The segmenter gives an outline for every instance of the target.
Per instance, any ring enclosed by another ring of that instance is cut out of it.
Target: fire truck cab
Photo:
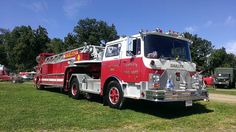
[[[89,45],[70,51],[56,55],[49,56],[37,66],[37,73],[35,77],[35,83],[38,88],[42,88],[50,85],[62,87],[65,91],[69,92],[69,96],[76,99],[83,95],[88,96],[92,94],[97,94],[103,97],[105,104],[113,108],[121,108],[126,98],[140,99],[158,102],[165,102],[182,101],[186,102],[186,106],[192,106],[192,101],[208,99],[208,93],[203,84],[202,78],[196,71],[196,65],[191,61],[190,48],[191,41],[185,38],[181,35],[174,32],[163,33],[159,28],[158,30],[149,32],[141,32],[135,35],[118,39],[107,43],[105,48],[98,46]]]

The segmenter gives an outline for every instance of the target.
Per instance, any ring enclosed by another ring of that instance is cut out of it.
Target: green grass
[[[208,88],[207,88],[210,94],[211,93],[221,94],[232,95],[236,95],[236,89],[224,89],[220,88],[222,89],[218,88],[214,88],[210,87]]]
[[[24,84],[13,84],[6,82],[0,82],[0,131],[86,131],[90,130],[101,131],[232,131],[236,130],[236,113],[235,115],[236,105],[232,104],[227,104],[215,102],[195,102],[191,108],[184,108],[183,104],[177,103],[160,104],[144,101],[136,101],[128,100],[124,109],[120,110],[112,109],[107,106],[103,106],[101,102],[101,98],[97,98],[96,100],[90,101],[84,99],[80,100],[73,100],[66,95],[59,92],[59,90],[43,90],[39,91],[34,88],[32,84],[28,83]]]

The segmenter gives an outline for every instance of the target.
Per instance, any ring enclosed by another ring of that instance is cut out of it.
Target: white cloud
[[[29,3],[25,4],[27,3],[22,4],[22,6],[27,8],[37,13],[40,12],[44,11],[48,9],[48,7],[47,3],[43,0],[39,1],[38,1],[31,3]]]
[[[193,33],[197,31],[197,27],[195,26],[189,26],[185,28],[185,32],[186,31],[190,33]]]
[[[210,20],[206,22],[204,26],[207,27],[209,27],[213,25],[213,22]]]
[[[86,6],[88,4],[88,0],[64,0],[63,10],[64,10],[66,16],[71,17],[75,16],[79,11],[80,8]]]
[[[236,40],[232,41],[231,41],[225,44],[226,51],[229,53],[232,53],[236,55]]]
[[[234,17],[230,16],[228,16],[225,21],[224,24],[227,25],[235,25],[236,23],[236,19]]]

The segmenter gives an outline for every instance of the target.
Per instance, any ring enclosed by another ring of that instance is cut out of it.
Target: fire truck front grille
[[[160,86],[164,88],[179,89],[183,90],[186,89],[190,89],[191,87],[191,77],[188,71],[184,70],[177,70],[167,69],[160,78]]]

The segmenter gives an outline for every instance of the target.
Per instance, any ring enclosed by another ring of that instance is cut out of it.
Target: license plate
[[[189,101],[185,101],[185,105],[186,107],[191,106],[192,106],[192,100],[187,100]]]

